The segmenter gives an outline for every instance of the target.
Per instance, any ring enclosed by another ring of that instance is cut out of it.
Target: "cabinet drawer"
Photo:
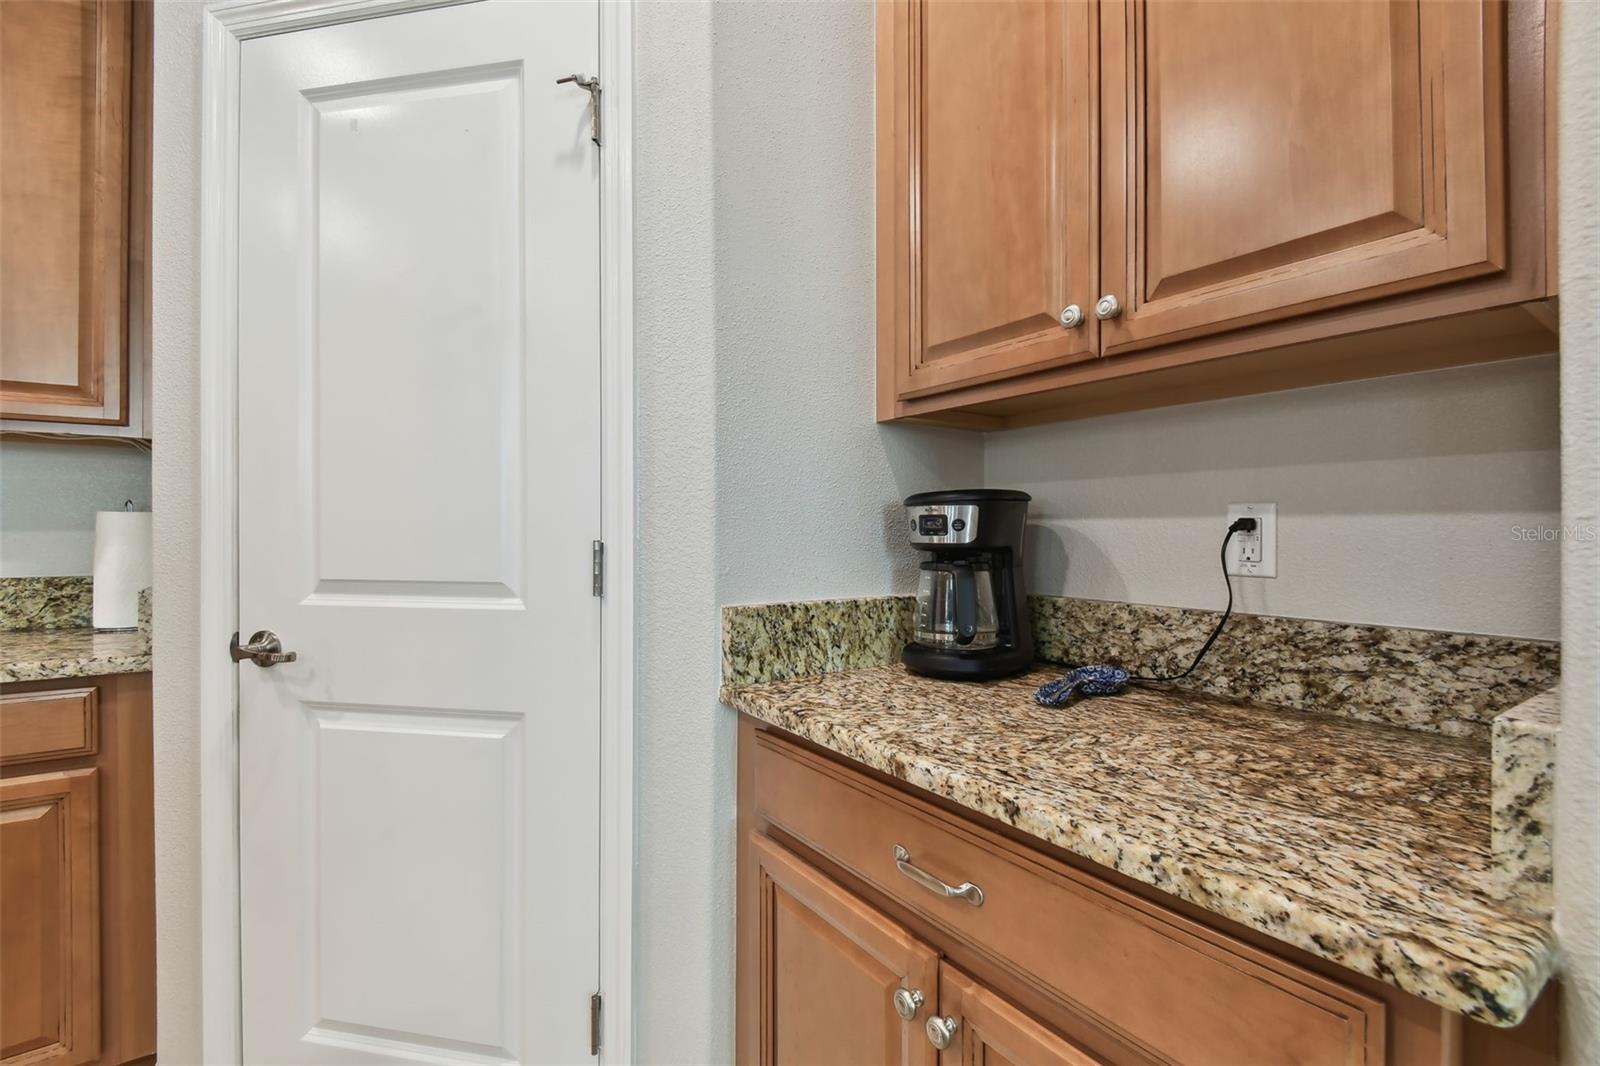
[[[0,698],[0,766],[93,754],[97,749],[97,690],[92,687],[4,694]]]
[[[1377,1066],[1385,1061],[1385,1003],[1043,856],[1034,857],[1004,838],[881,786],[867,777],[764,732],[755,745],[754,797],[757,814],[937,925],[1053,992],[1069,1006],[1162,1061],[1184,1064],[1293,1062],[1307,1066]],[[969,882],[982,891],[982,903],[942,895],[924,883],[927,876],[954,886]],[[925,879],[896,865],[897,846]]]

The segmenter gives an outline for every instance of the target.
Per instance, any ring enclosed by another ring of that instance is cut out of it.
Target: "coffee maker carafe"
[[[1029,494],[1014,490],[980,489],[920,493],[905,499],[911,544],[931,554],[920,567],[914,637],[901,654],[904,664],[913,672],[946,679],[989,679],[1019,673],[1032,666],[1032,643],[1025,612],[1025,595],[1022,577],[1022,551]]]

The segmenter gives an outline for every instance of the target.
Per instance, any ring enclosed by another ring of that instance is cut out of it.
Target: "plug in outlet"
[[[1248,517],[1257,519],[1255,531],[1235,533],[1228,544],[1227,571],[1230,575],[1275,578],[1277,573],[1276,530],[1276,503],[1254,503],[1250,504],[1229,504],[1226,523],[1230,526],[1238,519]]]
[[[1239,543],[1239,562],[1242,567],[1248,564],[1259,564],[1262,560],[1262,532],[1259,522],[1254,528],[1240,531],[1237,536]]]

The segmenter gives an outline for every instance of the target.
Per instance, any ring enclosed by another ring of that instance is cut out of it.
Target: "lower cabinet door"
[[[940,966],[940,995],[937,1012],[931,1016],[927,1027],[931,1041],[941,1046],[939,1066],[1103,1066],[1101,1061],[1053,1032],[965,973],[945,963]]]
[[[759,1031],[758,1062],[780,1066],[885,1066],[934,1066],[937,1054],[923,1028],[938,1002],[938,953],[895,923],[768,838],[757,834],[751,842],[759,874],[760,927],[757,951]]]
[[[97,771],[91,768],[7,778],[0,782],[0,977],[0,1063],[61,1066],[95,1061],[100,1050],[99,900],[97,854]]]

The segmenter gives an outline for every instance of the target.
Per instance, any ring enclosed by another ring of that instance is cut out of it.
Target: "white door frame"
[[[229,0],[205,11],[202,95],[200,429],[200,809],[202,1054],[209,1066],[240,1063],[242,1056],[239,903],[237,668],[223,650],[237,626],[237,301],[240,42],[247,39],[474,0]],[[632,116],[633,10],[631,0],[595,0],[600,6],[600,68],[603,114],[601,164],[602,537],[606,546],[606,582],[602,609],[601,794],[598,798],[601,854],[599,975],[604,1002],[600,1064],[632,1062],[632,942],[634,827],[634,406]]]

